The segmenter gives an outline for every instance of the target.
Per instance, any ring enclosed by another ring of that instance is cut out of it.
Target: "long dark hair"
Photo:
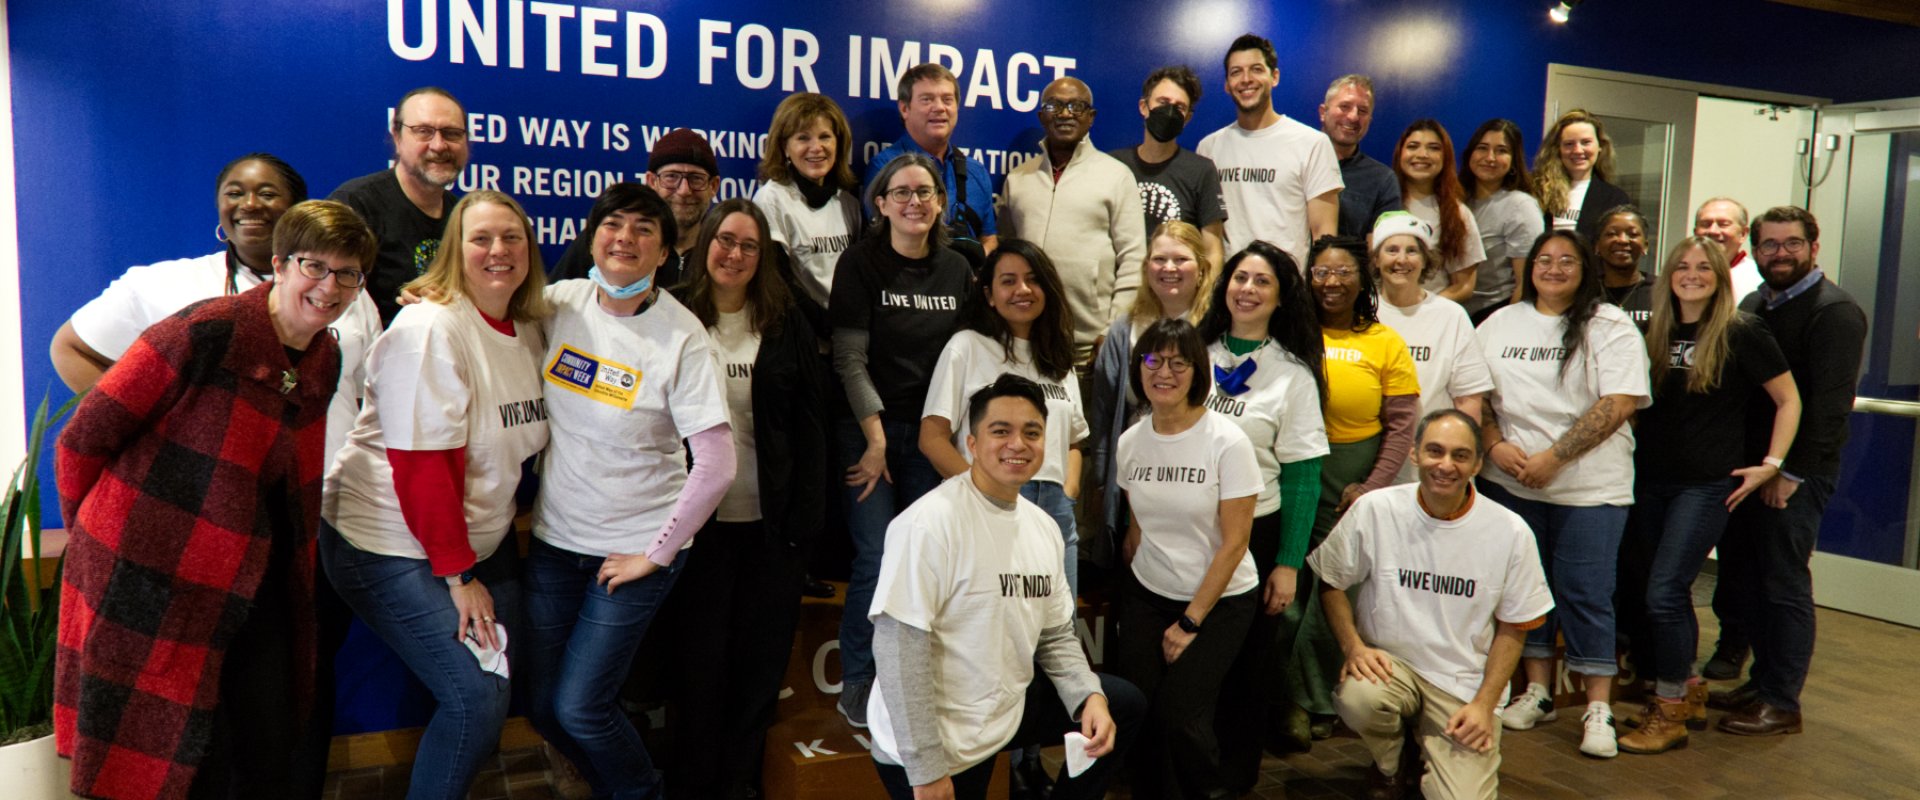
[[[981,291],[970,298],[963,308],[962,327],[997,341],[1004,347],[1004,359],[1010,363],[1014,357],[1015,335],[1002,316],[986,300],[992,296],[998,265],[1009,256],[1021,257],[1031,266],[1042,295],[1042,311],[1028,333],[1034,368],[1043,376],[1051,380],[1061,380],[1071,371],[1074,359],[1072,323],[1063,284],[1054,265],[1038,246],[1026,240],[1010,238],[1002,240],[983,265]]]
[[[1533,194],[1533,180],[1527,168],[1523,134],[1518,125],[1509,119],[1497,118],[1482,123],[1465,142],[1459,156],[1458,178],[1467,198],[1478,197],[1477,177],[1471,170],[1472,154],[1487,133],[1500,132],[1511,154],[1509,171],[1501,178],[1500,188]]]
[[[1278,290],[1278,303],[1267,324],[1267,335],[1306,366],[1315,378],[1323,407],[1329,396],[1323,367],[1324,342],[1310,289],[1297,264],[1285,251],[1263,240],[1257,240],[1228,259],[1212,291],[1210,304],[1198,327],[1202,339],[1207,342],[1218,341],[1230,331],[1232,321],[1226,298],[1233,275],[1241,263],[1250,256],[1264,260],[1274,271]]]
[[[1457,263],[1467,251],[1467,225],[1464,198],[1452,156],[1453,144],[1448,132],[1436,119],[1424,118],[1414,121],[1404,130],[1395,146],[1392,170],[1400,182],[1403,205],[1406,201],[1410,180],[1401,163],[1407,142],[1413,134],[1423,131],[1431,133],[1436,137],[1445,155],[1439,159],[1439,174],[1432,180],[1434,197],[1439,216],[1439,253],[1445,269],[1447,263]]]
[[[764,337],[777,333],[793,302],[791,292],[779,272],[778,260],[768,221],[762,211],[748,199],[736,197],[721,202],[705,212],[696,245],[688,256],[688,264],[682,279],[682,290],[676,294],[684,305],[709,329],[717,324],[719,311],[715,302],[715,289],[707,267],[707,255],[725,219],[734,214],[745,214],[753,220],[759,237],[759,252],[755,272],[746,286],[749,320],[754,329]]]
[[[284,183],[289,194],[288,209],[309,199],[309,189],[303,177],[289,164],[281,158],[266,152],[251,152],[234,159],[223,166],[216,177],[216,196],[220,193],[230,174],[241,165],[248,162],[259,162],[276,172]],[[228,241],[225,271],[224,294],[238,293],[237,270],[240,265],[237,248]],[[372,264],[365,264],[368,269]]]
[[[1359,237],[1345,236],[1323,236],[1311,245],[1308,262],[1309,268],[1326,251],[1336,249],[1346,252],[1355,259],[1358,288],[1354,302],[1354,319],[1351,326],[1352,332],[1363,332],[1378,322],[1376,291],[1364,240]],[[1326,322],[1322,317],[1324,312],[1316,301],[1313,305],[1316,323],[1325,328]]]
[[[1592,250],[1584,238],[1573,230],[1549,230],[1537,237],[1526,257],[1525,274],[1522,278],[1522,303],[1536,304],[1539,294],[1533,279],[1537,258],[1546,244],[1556,238],[1565,239],[1573,246],[1580,261],[1581,276],[1570,307],[1563,316],[1565,323],[1561,344],[1566,353],[1559,370],[1562,381],[1569,365],[1575,361],[1584,341],[1585,330],[1605,296],[1601,276]]]

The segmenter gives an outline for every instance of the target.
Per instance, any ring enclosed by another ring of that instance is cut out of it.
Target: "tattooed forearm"
[[[1553,445],[1552,453],[1563,462],[1571,462],[1592,449],[1613,433],[1630,415],[1633,404],[1625,395],[1608,395],[1602,397],[1569,428]]]

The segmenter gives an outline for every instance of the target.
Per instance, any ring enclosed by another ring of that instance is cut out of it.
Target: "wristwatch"
[[[455,588],[466,585],[474,581],[476,576],[469,570],[460,572],[456,575],[451,575],[444,578],[449,588]]]
[[[1195,621],[1188,614],[1182,614],[1176,621],[1180,628],[1185,632],[1192,634],[1197,634],[1201,629],[1201,624]]]

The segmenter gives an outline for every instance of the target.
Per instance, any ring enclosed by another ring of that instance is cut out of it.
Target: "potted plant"
[[[49,580],[40,566],[41,540],[38,463],[47,430],[68,413],[79,398],[75,398],[49,417],[45,397],[35,413],[25,459],[10,477],[0,509],[0,607],[0,785],[6,786],[8,797],[29,798],[68,797],[65,765],[54,752],[51,717],[60,579],[57,563]]]

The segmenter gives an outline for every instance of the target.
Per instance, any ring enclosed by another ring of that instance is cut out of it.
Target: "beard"
[[[450,157],[444,157],[440,160],[432,160],[433,156],[427,156],[407,166],[408,171],[424,183],[440,186],[446,186],[458,179],[462,166]]]
[[[1780,254],[1765,262],[1765,268],[1762,272],[1764,283],[1776,291],[1782,291],[1791,287],[1811,272],[1814,267],[1811,257],[1800,259],[1790,255]],[[1791,270],[1783,274],[1775,269],[1776,265],[1784,265],[1791,266]]]

